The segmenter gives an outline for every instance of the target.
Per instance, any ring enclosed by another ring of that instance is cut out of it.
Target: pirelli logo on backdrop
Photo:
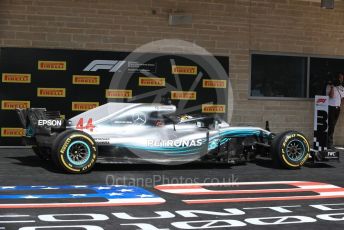
[[[24,132],[23,128],[1,128],[1,136],[4,137],[20,137],[24,136]]]
[[[99,106],[99,102],[72,102],[72,111],[86,111],[94,108]]]
[[[186,66],[172,65],[172,74],[176,74],[193,75],[197,75],[197,66]]]
[[[202,113],[225,113],[226,108],[225,105],[217,104],[202,104]]]
[[[38,70],[55,70],[64,71],[68,68],[67,67],[66,61],[49,61],[41,60],[39,61],[38,62]]]
[[[64,88],[37,88],[37,96],[40,97],[65,97],[66,95],[66,89]]]
[[[2,76],[2,82],[7,83],[31,83],[31,74],[21,73],[3,73]]]
[[[139,86],[156,86],[154,87],[161,86],[165,86],[165,78],[161,78],[145,77],[139,77]]]
[[[217,80],[203,79],[203,88],[226,88],[227,82],[226,80]]]
[[[99,85],[100,83],[100,77],[98,76],[81,75],[73,75],[73,79],[72,82],[73,84],[90,85]]]
[[[23,101],[7,100],[2,100],[1,105],[1,109],[4,110],[15,110],[16,108],[27,109],[25,108],[30,108],[30,101]]]
[[[111,89],[107,89],[105,95],[106,98],[132,98],[132,90],[123,90]]]
[[[178,100],[196,100],[196,92],[194,91],[171,91],[171,99]]]

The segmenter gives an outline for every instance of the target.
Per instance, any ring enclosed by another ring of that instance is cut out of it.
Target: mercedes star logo
[[[142,125],[146,123],[146,118],[145,114],[141,113],[137,113],[132,116],[134,124],[138,125]]]

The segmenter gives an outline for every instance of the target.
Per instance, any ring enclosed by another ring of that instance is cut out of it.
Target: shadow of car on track
[[[91,171],[112,171],[110,172],[117,171],[123,172],[128,171],[154,171],[177,170],[182,170],[221,169],[229,169],[233,167],[239,167],[246,164],[253,164],[264,168],[268,168],[278,170],[291,170],[276,166],[270,159],[258,158],[253,162],[235,164],[195,162],[177,165],[171,165],[149,164],[111,164],[97,163]],[[13,162],[13,164],[32,167],[38,167],[43,168],[53,173],[64,173],[55,166],[52,161],[43,160],[33,154],[32,156],[5,157],[7,158],[16,160],[19,162]],[[309,168],[334,168],[334,166],[324,163],[310,164],[308,163],[303,166]]]
[[[311,162],[305,163],[301,168],[297,169],[289,169],[281,167],[273,163],[274,162],[270,159],[260,158],[256,158],[254,162],[257,165],[261,167],[274,169],[279,170],[297,170],[302,169],[302,167],[313,168],[335,168],[335,166],[321,162],[322,163],[309,163]]]
[[[228,164],[224,163],[194,162],[189,163],[176,165],[147,164],[127,164],[105,163],[97,163],[91,171],[147,171],[154,171],[177,170],[183,170],[220,169],[229,169],[232,167],[239,167],[248,163]],[[14,159],[18,161],[13,163],[15,164],[24,166],[35,167],[40,167],[54,173],[64,173],[55,166],[52,161],[43,160],[33,154],[32,156],[8,157],[6,158],[10,159]],[[252,163],[265,168],[269,168],[280,169],[272,164],[271,160],[261,159],[256,159],[256,162],[251,162],[248,164],[252,164]]]
[[[232,165],[225,164],[221,163],[210,163],[195,162],[179,165],[170,165],[148,164],[114,164],[116,163],[111,164],[97,163],[91,171],[149,171],[153,171],[176,170],[184,170],[207,169],[230,169]],[[38,167],[46,169],[48,171],[55,173],[64,173],[55,166],[52,161],[41,160],[38,156],[33,155],[31,156],[5,157],[8,159],[13,159],[18,162],[11,162],[11,164],[22,165],[20,166]]]
[[[267,168],[279,170],[283,170],[285,169],[278,166],[275,164],[274,163],[271,159],[261,158],[256,158],[254,162],[251,162],[257,165],[258,166],[265,168]]]
[[[232,165],[224,164],[208,163],[192,162],[194,163],[189,163],[178,165],[171,165],[149,164],[100,164],[96,164],[93,170],[98,171],[154,171],[175,170],[185,170],[206,169],[230,169]]]
[[[51,172],[56,173],[61,173],[55,166],[51,161],[47,161],[43,160],[38,157],[34,155],[32,156],[27,156],[9,157],[5,157],[8,159],[13,159],[19,161],[17,162],[11,163],[13,164],[25,166],[34,167],[38,167],[43,168]]]
[[[305,167],[310,168],[336,168],[335,166],[322,162],[318,162],[320,163],[307,163],[303,166]]]

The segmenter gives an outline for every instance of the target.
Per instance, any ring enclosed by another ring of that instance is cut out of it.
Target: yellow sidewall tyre
[[[301,167],[308,160],[310,153],[310,146],[305,136],[299,132],[295,131],[286,131],[276,136],[273,142],[272,147],[272,157],[273,161],[284,168],[293,169],[297,169]]]
[[[93,168],[96,162],[98,150],[97,149],[96,143],[91,136],[86,133],[79,131],[72,130],[68,130],[63,132],[59,134],[55,140],[53,145],[52,158],[55,164],[61,169],[66,172],[76,174],[80,174],[88,172]]]

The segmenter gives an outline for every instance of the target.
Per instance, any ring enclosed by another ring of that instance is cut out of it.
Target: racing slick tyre
[[[304,135],[299,132],[295,131],[287,131],[277,135],[274,139],[272,143],[272,153],[271,153],[273,161],[279,166],[290,169],[295,169],[299,168],[306,162],[309,157],[310,153],[310,147],[308,142]]]
[[[91,170],[96,163],[97,155],[98,150],[97,149],[96,143],[91,136],[83,132],[74,130],[68,130],[59,134],[55,140],[53,144],[52,153],[52,158],[56,166],[68,173],[79,174],[85,173]]]

